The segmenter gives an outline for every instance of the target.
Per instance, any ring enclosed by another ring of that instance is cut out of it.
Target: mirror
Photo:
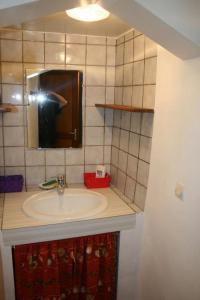
[[[82,72],[75,70],[41,70],[38,72],[35,70],[27,70],[26,74],[27,84],[28,108],[27,112],[28,124],[28,147],[31,148],[69,148],[67,147],[77,148],[81,147],[82,143]]]

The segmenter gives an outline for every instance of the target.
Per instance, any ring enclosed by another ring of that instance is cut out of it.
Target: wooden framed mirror
[[[28,147],[33,148],[78,148],[82,146],[82,78],[83,76],[81,71],[73,70],[43,70],[38,72],[34,72],[29,70],[27,72],[27,85],[28,107],[27,115],[28,121]]]

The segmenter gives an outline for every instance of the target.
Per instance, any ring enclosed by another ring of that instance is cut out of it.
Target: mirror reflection
[[[65,148],[72,147],[76,148],[81,147],[82,139],[82,72],[69,70],[43,70],[39,72],[28,70],[27,75],[28,110],[28,147],[35,148]]]

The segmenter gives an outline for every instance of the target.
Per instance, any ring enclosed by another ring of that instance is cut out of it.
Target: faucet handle
[[[63,186],[65,186],[65,178],[64,174],[59,174],[57,177],[57,179],[58,185]]]

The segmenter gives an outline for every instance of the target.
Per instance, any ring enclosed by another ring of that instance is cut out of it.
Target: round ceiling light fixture
[[[66,10],[66,14],[70,17],[80,21],[91,22],[99,21],[107,18],[111,14],[106,10],[102,8],[102,7],[97,4],[90,4],[92,5],[88,5],[75,8],[68,10]]]

